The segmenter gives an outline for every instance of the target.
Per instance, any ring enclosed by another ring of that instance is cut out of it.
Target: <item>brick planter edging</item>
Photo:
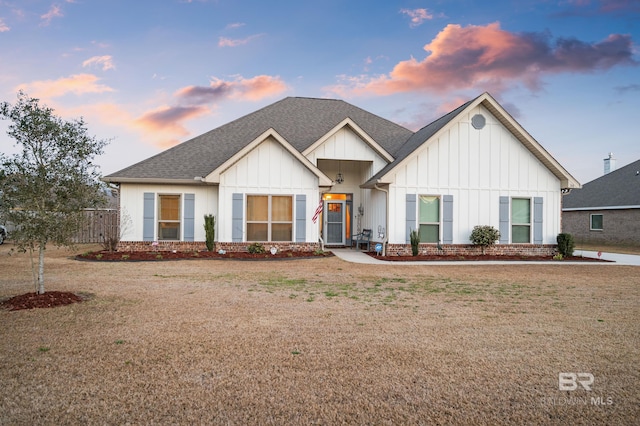
[[[122,252],[133,252],[137,251],[144,252],[167,251],[203,251],[207,249],[205,242],[164,241],[152,242],[128,241],[120,241],[117,246],[117,251]],[[263,243],[263,245],[268,252],[271,247],[276,247],[280,251],[307,252],[314,252],[320,249],[319,243],[270,242]],[[248,252],[248,246],[253,243],[241,242],[215,242],[215,250],[224,250],[227,252]]]
[[[484,254],[491,255],[542,256],[552,256],[557,254],[557,244],[498,244],[486,248]],[[461,256],[482,255],[482,248],[478,246],[470,244],[450,244],[442,245],[440,250],[436,244],[419,244],[419,255],[444,255]],[[412,256],[411,244],[388,244],[386,250],[386,256]]]

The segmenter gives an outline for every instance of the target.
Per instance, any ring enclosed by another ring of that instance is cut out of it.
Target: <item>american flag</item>
[[[317,222],[319,216],[323,209],[323,200],[320,200],[319,204],[316,209],[314,214],[312,220],[314,224]]]

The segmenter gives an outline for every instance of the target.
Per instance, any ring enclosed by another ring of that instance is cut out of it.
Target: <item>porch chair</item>
[[[360,245],[362,244],[366,244],[366,251],[370,251],[370,239],[372,234],[372,230],[370,229],[363,229],[361,233],[352,236],[352,238],[355,242],[355,245],[356,249],[360,249]]]

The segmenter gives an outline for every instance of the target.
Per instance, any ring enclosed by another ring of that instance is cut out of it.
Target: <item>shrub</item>
[[[211,215],[204,215],[204,224],[206,240],[206,246],[208,251],[214,251],[215,229],[215,222],[216,224],[215,216]]]
[[[410,239],[411,243],[412,253],[413,256],[417,256],[419,253],[419,248],[420,238],[419,234],[417,230],[412,230],[410,233]]]
[[[494,245],[498,241],[500,237],[500,232],[492,226],[484,225],[479,225],[474,227],[470,236],[470,239],[473,244],[482,247],[482,254],[485,254],[486,247]]]
[[[574,251],[575,245],[574,240],[572,235],[567,233],[560,233],[557,237],[558,250],[560,254],[564,257],[568,257],[572,256]]]
[[[266,253],[266,250],[264,246],[260,243],[255,242],[248,246],[248,252],[254,254],[259,254]]]

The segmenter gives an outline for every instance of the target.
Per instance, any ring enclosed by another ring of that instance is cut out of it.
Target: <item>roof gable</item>
[[[640,208],[640,160],[636,161],[600,177],[592,181],[587,183],[580,189],[573,190],[568,194],[563,197],[563,210],[592,210],[600,208],[629,207]]]
[[[489,93],[486,92],[476,98],[464,104],[419,130],[399,149],[396,155],[396,160],[388,165],[366,182],[362,187],[372,187],[378,184],[389,184],[391,177],[390,172],[412,157],[419,147],[437,138],[450,127],[451,123],[458,117],[480,105],[484,107],[536,157],[542,162],[547,169],[560,180],[562,188],[580,188],[580,183],[567,171],[501,106]]]
[[[318,177],[318,181],[319,186],[332,186],[332,180],[330,179],[304,156],[294,148],[280,135],[273,129],[268,129],[226,161],[204,178],[204,182],[216,184],[220,182],[220,176],[231,167],[255,149],[266,140],[272,138],[276,141],[306,168]]]

